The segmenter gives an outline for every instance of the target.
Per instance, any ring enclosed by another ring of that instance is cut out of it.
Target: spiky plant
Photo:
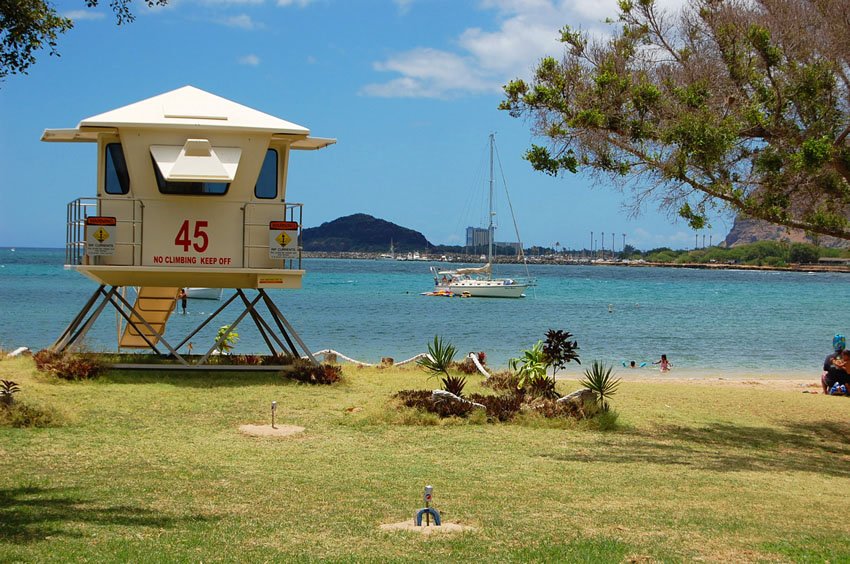
[[[428,355],[417,360],[417,365],[422,368],[433,376],[442,375],[449,376],[448,370],[453,363],[457,350],[451,343],[444,343],[440,336],[435,335],[433,343],[428,344]]]
[[[13,401],[13,395],[21,391],[16,382],[9,380],[0,380],[0,404],[11,405]]]
[[[620,383],[620,378],[614,378],[613,367],[605,364],[600,361],[593,361],[591,368],[584,370],[584,377],[579,384],[593,391],[596,394],[597,402],[601,410],[607,412],[609,409],[608,401],[616,392]]]
[[[441,381],[444,390],[453,394],[459,397],[461,397],[466,384],[466,377],[462,376],[449,376],[442,377]]]

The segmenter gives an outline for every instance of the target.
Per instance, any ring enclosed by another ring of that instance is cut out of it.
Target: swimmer
[[[666,354],[662,354],[660,360],[652,363],[655,364],[660,364],[660,372],[668,372],[672,368],[672,364],[668,360]]]

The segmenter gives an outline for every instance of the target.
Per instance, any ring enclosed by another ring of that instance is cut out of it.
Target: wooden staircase
[[[119,348],[150,348],[150,346],[139,332],[142,331],[152,345],[156,345],[159,341],[158,335],[154,334],[142,323],[142,318],[159,334],[164,333],[167,322],[176,305],[179,288],[155,287],[139,287],[134,311],[129,313],[132,320],[138,327],[139,331],[128,323],[125,327],[119,343]]]

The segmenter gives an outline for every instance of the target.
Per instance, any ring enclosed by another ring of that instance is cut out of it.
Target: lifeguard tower
[[[67,207],[66,264],[101,285],[50,349],[61,353],[83,337],[108,304],[124,319],[118,334],[118,348],[148,348],[161,355],[160,344],[183,365],[189,364],[178,350],[237,298],[245,307],[231,324],[232,328],[249,315],[273,354],[290,353],[299,357],[298,349],[315,361],[311,353],[267,293],[266,289],[298,289],[302,282],[301,247],[302,205],[285,201],[288,161],[293,150],[315,150],[334,144],[336,140],[309,137],[309,129],[188,86],[82,120],[76,128],[45,130],[41,140],[49,142],[89,142],[97,144],[97,196],[74,199]],[[232,288],[236,292],[180,343],[172,345],[163,336],[181,287]],[[137,289],[133,305],[126,296],[126,288]],[[198,363],[203,365],[216,348],[217,342]],[[258,291],[249,299],[247,289]],[[261,313],[260,302],[268,313]]]

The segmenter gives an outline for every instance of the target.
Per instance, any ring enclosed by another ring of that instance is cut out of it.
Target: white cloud
[[[475,67],[474,61],[449,52],[424,48],[405,52],[385,61],[373,64],[374,70],[400,73],[403,76],[385,83],[368,85],[363,88],[363,94],[379,97],[447,97],[459,92],[482,92],[496,89],[490,80]]]
[[[315,0],[277,0],[277,5],[282,7],[295,6],[303,8],[310,4]]]
[[[75,10],[67,12],[62,14],[63,16],[75,21],[90,20],[99,20],[105,18],[105,13],[89,9],[84,10]]]
[[[220,6],[259,5],[263,4],[266,0],[199,0],[203,4],[214,6]]]
[[[399,75],[384,82],[368,84],[361,89],[361,94],[384,97],[419,97],[444,98],[466,93],[498,92],[503,84],[514,78],[527,76],[536,62],[545,55],[558,55],[563,52],[563,47],[558,41],[558,32],[565,24],[598,33],[604,29],[601,25],[603,19],[617,15],[617,0],[481,0],[480,5],[483,10],[497,11],[498,29],[488,30],[470,26],[455,39],[455,48],[450,50],[442,47],[418,47],[392,55],[388,59],[372,64],[375,70]],[[662,6],[675,8],[683,4],[685,0],[660,0]],[[398,5],[407,4],[409,0],[396,0]]]
[[[238,59],[238,63],[241,65],[252,66],[259,66],[260,62],[260,58],[254,54],[250,54],[243,56]]]
[[[668,247],[676,249],[681,248],[686,248],[693,245],[694,239],[694,232],[680,230],[669,234],[652,233],[643,228],[638,227],[634,229],[627,239],[627,243],[639,248],[646,250],[662,247]],[[721,235],[713,237],[718,242],[722,240],[724,236]]]
[[[255,22],[248,14],[239,14],[241,15],[232,16],[219,21],[226,26],[239,28],[246,30],[252,30],[262,26]]]
[[[392,0],[397,6],[400,14],[407,14],[410,10],[413,4],[413,0]]]

